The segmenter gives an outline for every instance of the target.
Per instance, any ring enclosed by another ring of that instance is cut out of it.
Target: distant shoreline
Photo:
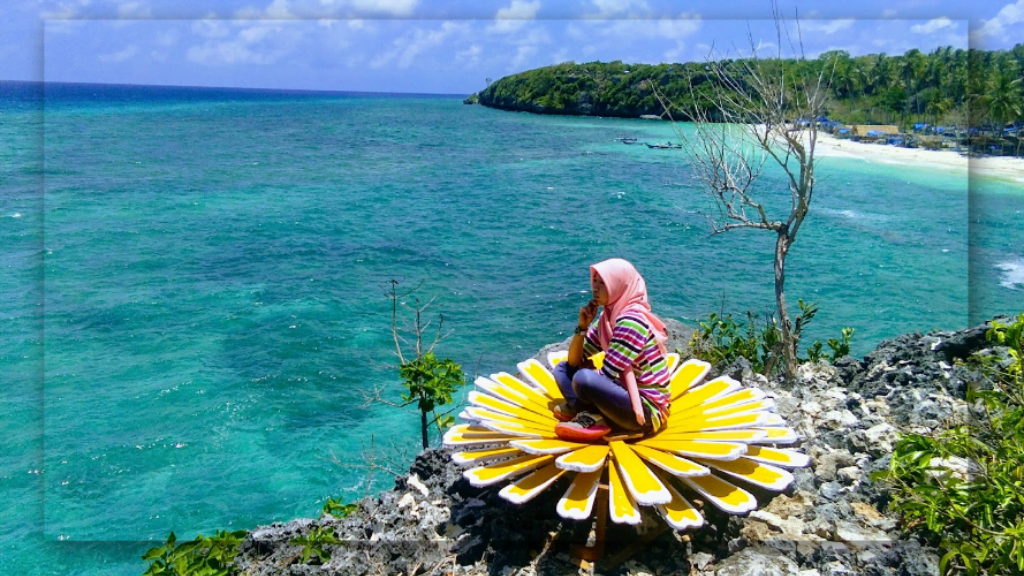
[[[992,156],[970,158],[953,150],[930,150],[918,148],[906,148],[880,144],[867,143],[837,138],[830,134],[819,131],[815,152],[818,158],[838,157],[855,158],[874,163],[909,165],[955,172],[960,171],[969,171],[970,175],[992,177],[1012,181],[1018,184],[1024,184],[1024,158]]]

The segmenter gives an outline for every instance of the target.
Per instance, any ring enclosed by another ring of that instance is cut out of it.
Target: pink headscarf
[[[643,314],[653,331],[657,343],[662,353],[666,353],[665,342],[667,338],[667,333],[664,323],[652,312],[648,299],[645,280],[627,260],[613,258],[591,266],[591,275],[597,274],[603,281],[608,292],[608,302],[598,321],[598,340],[603,350],[607,350],[610,343],[615,322],[624,311],[631,309]],[[645,424],[645,419],[635,376],[630,368],[623,371],[621,379],[628,393],[637,422],[641,425]]]
[[[598,321],[598,339],[602,349],[606,350],[610,342],[615,323],[619,316],[628,308],[642,313],[654,331],[656,340],[663,353],[665,353],[664,342],[668,339],[664,323],[651,311],[644,279],[628,261],[614,257],[591,266],[591,275],[596,274],[603,280],[608,292],[608,303]]]

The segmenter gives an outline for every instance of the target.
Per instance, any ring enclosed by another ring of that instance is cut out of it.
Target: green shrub
[[[767,375],[773,374],[782,369],[781,330],[774,315],[765,313],[762,320],[748,310],[745,321],[733,319],[732,314],[710,314],[707,320],[699,320],[699,330],[695,331],[689,345],[690,354],[699,359],[707,361],[715,365],[724,365],[740,357],[746,358],[755,372]],[[831,353],[824,352],[822,342],[816,341],[807,348],[808,358],[801,358],[813,362],[823,358],[831,362],[841,357],[849,354],[854,328],[843,328],[839,339],[831,338],[826,341]],[[798,342],[803,331],[818,311],[816,304],[806,303],[801,299],[797,301],[801,312],[795,317],[794,336]]]
[[[968,388],[967,399],[972,407],[973,418],[953,422],[933,436],[908,435],[898,440],[888,469],[874,474],[873,479],[890,483],[893,488],[892,508],[900,512],[906,532],[916,534],[943,551],[939,570],[943,574],[978,574],[1007,575],[1024,573],[1024,313],[1011,324],[995,322],[987,334],[988,341],[1009,347],[1011,363],[1001,367],[991,360],[975,359],[984,378],[991,381],[992,388],[983,390],[973,385]],[[951,463],[959,464],[960,471],[951,470]]]
[[[328,497],[324,505],[320,514],[320,518],[327,514],[339,519],[344,518],[355,512],[358,508],[358,505],[353,503],[346,504],[340,499],[335,499],[331,497]]]
[[[205,537],[200,534],[194,540],[178,543],[175,534],[171,532],[164,546],[152,548],[141,557],[150,563],[143,576],[230,576],[238,573],[233,561],[246,534],[245,529],[231,532],[219,531],[212,537]]]
[[[341,543],[335,535],[333,527],[325,527],[315,526],[310,531],[308,535],[295,537],[290,540],[290,544],[295,545],[302,545],[303,549],[301,553],[301,563],[308,564],[311,558],[316,558],[319,564],[325,563],[330,560],[330,552],[324,547]]]
[[[699,321],[700,329],[694,332],[689,345],[691,354],[695,357],[715,365],[727,364],[740,357],[748,359],[754,372],[765,374],[772,373],[778,366],[781,333],[774,315],[765,314],[763,327],[752,312],[747,311],[745,321],[733,319],[732,314],[719,315],[714,313],[710,314],[707,320]]]

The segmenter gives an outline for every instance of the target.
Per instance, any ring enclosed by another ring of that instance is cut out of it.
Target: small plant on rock
[[[233,562],[246,533],[245,529],[231,532],[219,531],[213,536],[204,537],[201,533],[194,540],[178,543],[175,534],[171,532],[164,546],[152,548],[141,557],[150,563],[143,576],[229,576],[239,573]]]
[[[328,527],[314,526],[307,535],[292,538],[289,543],[293,545],[299,545],[303,546],[301,554],[301,563],[308,564],[311,558],[315,558],[319,564],[325,563],[331,559],[330,553],[326,547],[332,545],[340,544],[342,542],[336,537],[333,527]]]
[[[324,505],[320,514],[320,519],[325,515],[329,515],[339,519],[347,517],[358,509],[358,505],[354,503],[345,504],[341,499],[335,499],[331,497],[328,497]]]

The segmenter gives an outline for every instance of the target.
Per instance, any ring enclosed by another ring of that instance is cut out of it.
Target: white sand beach
[[[969,170],[972,175],[982,175],[1013,181],[1024,185],[1024,158],[1008,157],[994,157],[970,158],[952,150],[929,150],[917,148],[903,148],[887,145],[858,142],[838,138],[826,133],[819,133],[816,154],[819,158],[837,157],[859,158],[869,162],[889,164],[900,164],[954,171]]]

